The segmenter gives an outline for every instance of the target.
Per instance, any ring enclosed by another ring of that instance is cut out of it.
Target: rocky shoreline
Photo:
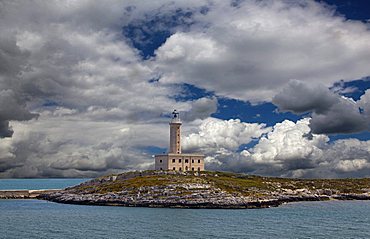
[[[41,194],[37,198],[60,203],[90,205],[120,206],[135,207],[156,207],[179,208],[202,208],[237,209],[260,208],[276,207],[284,203],[304,201],[349,200],[370,200],[370,186],[367,179],[357,181],[333,180],[325,184],[326,181],[320,180],[319,181],[291,179],[267,178],[237,174],[228,174],[217,172],[208,172],[200,174],[165,171],[145,171],[143,172],[132,172],[98,178],[71,188],[56,192]],[[353,192],[346,186],[359,185],[361,189],[353,188]],[[324,186],[320,189],[316,184]]]
[[[59,203],[70,204],[88,205],[107,206],[143,207],[160,208],[186,208],[221,209],[243,209],[266,208],[279,206],[285,203],[305,201],[325,201],[333,199],[346,200],[370,200],[370,196],[348,195],[341,195],[337,197],[319,196],[285,197],[277,199],[255,200],[257,201],[241,199],[236,197],[224,199],[204,198],[201,200],[191,200],[183,198],[174,200],[171,199],[167,200],[162,200],[140,199],[136,200],[131,198],[118,197],[114,196],[114,199],[100,196],[98,195],[87,195],[83,197],[78,195],[57,193],[50,195],[42,195],[41,198],[47,200]]]
[[[0,199],[34,199],[38,198],[41,194],[47,194],[57,192],[61,190],[55,189],[42,189],[40,190],[0,190]]]

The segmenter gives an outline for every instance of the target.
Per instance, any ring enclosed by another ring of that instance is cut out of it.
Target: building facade
[[[200,154],[191,154],[187,153],[183,154],[181,151],[181,127],[182,123],[180,119],[179,114],[175,109],[172,118],[170,122],[170,137],[169,152],[166,154],[155,155],[155,170],[163,170],[186,171],[204,171],[204,155]]]

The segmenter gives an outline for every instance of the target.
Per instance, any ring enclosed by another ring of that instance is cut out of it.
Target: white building
[[[164,170],[187,171],[204,171],[204,155],[200,154],[181,154],[181,127],[182,123],[180,119],[179,114],[175,109],[172,114],[174,114],[169,124],[170,126],[170,140],[169,151],[167,154],[155,155],[155,170]]]

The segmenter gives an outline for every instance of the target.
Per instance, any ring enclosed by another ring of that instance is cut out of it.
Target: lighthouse
[[[168,153],[166,154],[155,155],[155,170],[162,170],[185,171],[204,171],[204,154],[188,153],[182,153],[181,148],[181,128],[182,124],[179,113],[174,109],[169,125],[170,131],[169,138],[170,140]]]
[[[181,125],[182,125],[181,121],[179,117],[179,114],[175,109],[172,114],[173,116],[169,124],[170,124],[170,142],[169,153],[177,154],[181,154]]]

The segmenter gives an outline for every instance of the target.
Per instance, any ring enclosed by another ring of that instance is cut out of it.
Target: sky
[[[322,1],[298,0],[223,0],[87,1],[23,1],[0,1],[0,132],[0,178],[94,177],[123,171],[153,169],[154,163],[153,154],[166,152],[169,142],[169,117],[173,109],[177,109],[183,122],[182,133],[182,147],[184,152],[205,153],[206,169],[228,171],[269,176],[308,178],[370,177],[370,6],[367,1],[331,0]]]

